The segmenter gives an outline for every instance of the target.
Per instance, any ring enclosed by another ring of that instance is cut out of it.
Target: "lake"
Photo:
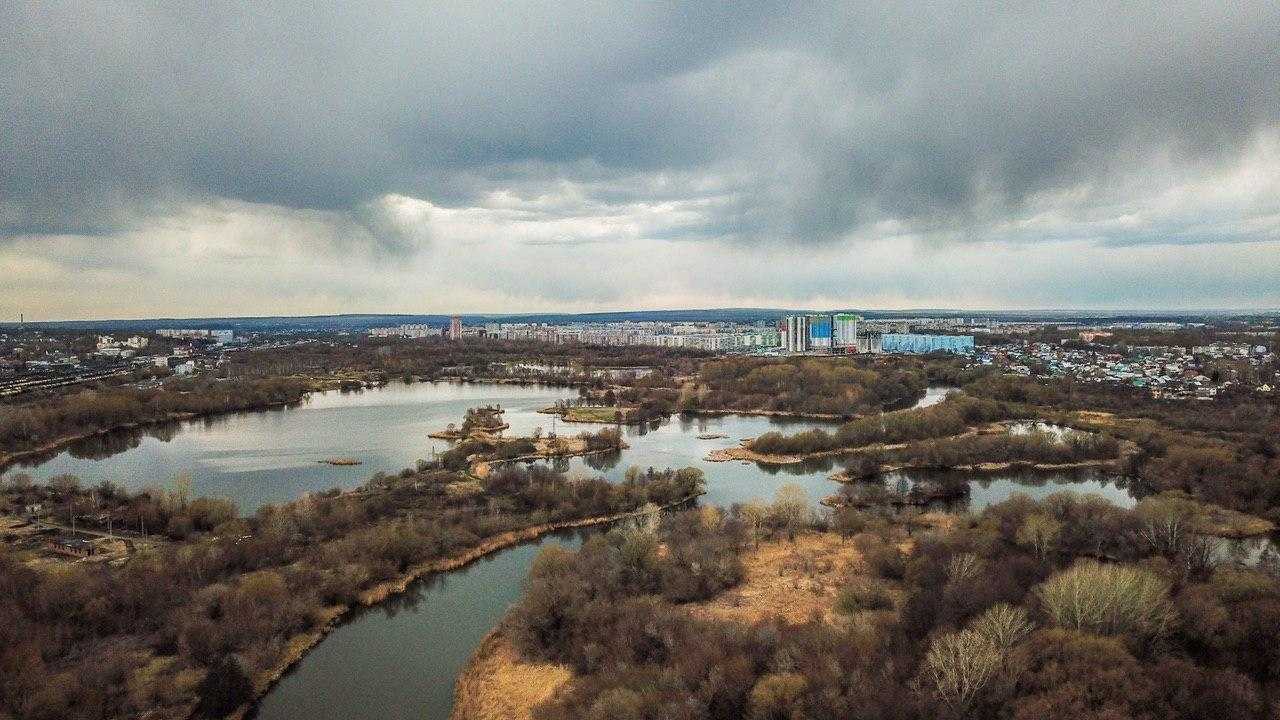
[[[561,398],[578,397],[574,388],[471,383],[405,383],[397,381],[379,388],[350,392],[333,391],[314,393],[298,406],[163,424],[144,429],[110,433],[76,443],[57,454],[20,463],[7,472],[27,471],[40,480],[68,472],[89,486],[108,479],[130,490],[170,486],[179,472],[191,474],[194,495],[226,498],[234,501],[243,513],[251,514],[261,505],[289,501],[307,492],[356,487],[377,471],[396,472],[447,448],[447,443],[426,436],[462,419],[467,407],[497,403],[507,410],[504,416],[514,434],[528,434],[536,427],[549,424],[552,417],[535,412]],[[347,457],[363,461],[359,466],[332,466],[319,461]]]

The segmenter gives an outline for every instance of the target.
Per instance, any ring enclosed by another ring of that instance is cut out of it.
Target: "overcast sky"
[[[881,3],[655,2],[349,3],[339,10],[310,3],[0,2],[0,318],[50,319],[354,312],[518,312],[745,306],[1161,309],[1280,307],[1280,2],[923,2]]]

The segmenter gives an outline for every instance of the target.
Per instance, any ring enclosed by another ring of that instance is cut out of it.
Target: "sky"
[[[0,307],[0,320],[328,314],[343,312],[520,312],[735,307],[1169,310],[1280,308],[1280,3],[1273,2],[799,2],[436,2],[428,3],[0,2]]]

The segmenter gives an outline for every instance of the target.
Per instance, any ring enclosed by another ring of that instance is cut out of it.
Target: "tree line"
[[[0,405],[0,450],[13,452],[30,449],[58,439],[107,430],[129,424],[163,421],[177,414],[209,414],[257,409],[301,400],[309,389],[304,382],[287,378],[250,378],[221,381],[205,379],[172,380],[155,389],[140,389],[124,387],[97,387],[20,404]]]
[[[704,361],[700,366],[697,377],[698,393],[682,396],[681,411],[699,409],[765,411],[848,416],[870,412],[878,412],[911,403],[925,392],[925,373],[914,364],[898,363],[876,365],[850,358],[766,358],[736,357]]]
[[[1026,416],[1027,410],[1013,404],[956,394],[932,406],[887,412],[853,419],[840,426],[834,433],[815,429],[788,436],[775,431],[762,434],[748,445],[752,450],[766,454],[803,454],[928,439],[934,439],[962,434],[975,424]]]

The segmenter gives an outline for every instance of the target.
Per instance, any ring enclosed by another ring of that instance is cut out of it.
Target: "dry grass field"
[[[779,540],[765,542],[744,554],[745,578],[740,585],[708,601],[689,605],[689,610],[697,616],[750,623],[763,618],[777,616],[791,623],[803,623],[817,615],[830,619],[835,598],[845,579],[860,568],[859,554],[853,544],[832,533],[807,533],[796,536],[795,542]]]
[[[524,662],[500,633],[494,632],[487,636],[459,677],[455,693],[455,707],[450,720],[530,720],[533,707],[547,699],[573,675],[567,666],[544,663]]]

